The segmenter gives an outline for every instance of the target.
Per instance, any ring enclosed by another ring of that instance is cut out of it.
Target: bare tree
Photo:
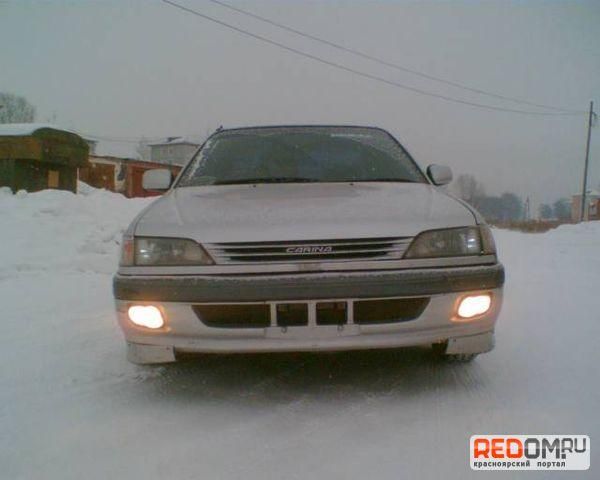
[[[460,198],[472,204],[476,203],[476,199],[484,196],[485,192],[482,184],[477,181],[473,175],[467,174],[460,174],[452,186],[452,191]]]
[[[571,205],[570,201],[566,198],[562,198],[554,202],[553,207],[554,218],[555,217],[560,220],[568,220],[571,216]]]
[[[5,123],[31,123],[35,121],[36,112],[35,107],[28,102],[24,97],[15,95],[10,93],[6,93],[0,92],[0,124]]]
[[[553,209],[551,205],[547,204],[541,204],[539,208],[539,212],[541,220],[542,219],[551,219],[553,216]]]

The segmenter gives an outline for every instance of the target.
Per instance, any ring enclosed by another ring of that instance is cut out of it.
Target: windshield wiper
[[[354,183],[377,182],[415,183],[420,183],[414,180],[399,178],[387,178],[360,179],[328,180],[322,180],[313,178],[299,177],[257,177],[255,178],[246,178],[238,179],[218,180],[208,184],[209,185],[224,185],[247,184],[259,184],[282,183],[316,183],[320,182],[325,183]]]
[[[210,185],[222,185],[245,184],[273,183],[310,183],[319,182],[319,180],[317,179],[301,177],[259,177],[253,178],[236,179],[216,181]]]

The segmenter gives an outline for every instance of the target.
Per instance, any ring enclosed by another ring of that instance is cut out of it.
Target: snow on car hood
[[[460,202],[429,184],[405,183],[317,183],[313,184],[274,184],[211,186],[177,188],[162,197],[141,215],[135,228],[135,235],[162,236],[190,238],[200,242],[268,241],[411,236],[428,229],[471,225],[475,223],[475,216]]]

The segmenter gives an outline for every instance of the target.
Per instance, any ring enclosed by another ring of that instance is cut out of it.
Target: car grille
[[[406,250],[411,240],[411,237],[387,237],[383,238],[376,238],[294,241],[266,242],[217,243],[205,245],[217,263],[262,263],[266,262],[275,263],[327,261],[387,260],[400,259]]]

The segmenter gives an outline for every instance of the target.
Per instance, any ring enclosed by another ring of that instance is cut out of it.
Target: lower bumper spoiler
[[[177,354],[239,353],[282,352],[299,352],[340,351],[394,348],[409,346],[426,345],[446,338],[435,332],[417,334],[387,335],[360,337],[347,337],[345,342],[336,341],[323,343],[273,342],[266,343],[230,340],[205,342],[200,341],[188,342],[181,346],[175,345],[155,345],[127,342],[127,356],[130,361],[137,364],[153,364],[173,362],[177,360]],[[487,352],[494,348],[494,335],[493,330],[476,334],[449,338],[445,353],[452,354],[477,354]]]

